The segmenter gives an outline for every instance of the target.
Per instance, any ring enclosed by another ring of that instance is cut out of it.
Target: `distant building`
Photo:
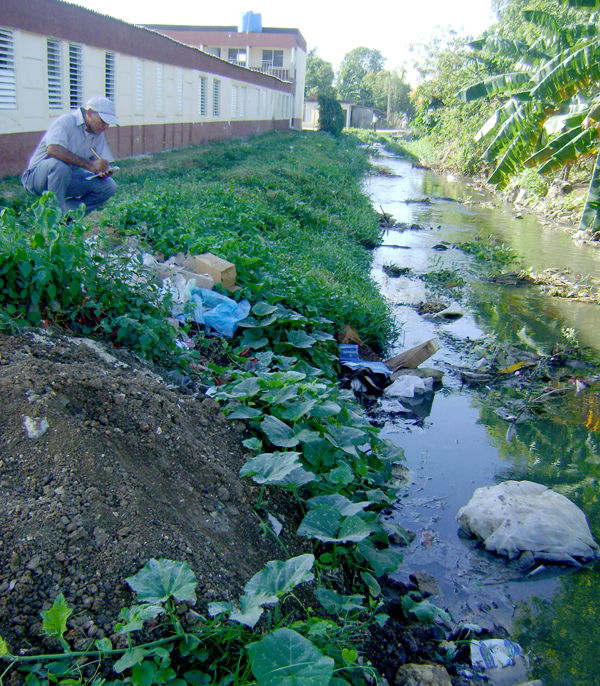
[[[85,103],[93,95],[105,95],[115,101],[120,127],[111,127],[105,135],[116,158],[197,144],[204,141],[265,132],[273,129],[288,130],[292,114],[293,84],[258,70],[252,71],[146,28],[140,27],[57,0],[0,0],[0,176],[21,173],[42,135],[58,116]]]
[[[300,31],[294,28],[263,28],[261,14],[245,13],[239,26],[194,26],[172,25],[146,25],[146,28],[152,29],[188,45],[194,46],[206,53],[257,72],[274,76],[292,84],[292,125],[298,128],[302,126],[304,99],[307,44]]]
[[[364,128],[371,128],[371,124],[374,110],[345,101],[339,101],[345,117],[345,127]],[[306,98],[305,103],[302,127],[305,129],[317,129],[319,124],[319,107],[316,96],[310,96]]]

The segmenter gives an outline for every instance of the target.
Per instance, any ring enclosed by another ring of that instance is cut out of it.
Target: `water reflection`
[[[426,570],[438,577],[444,593],[439,602],[458,615],[488,624],[499,621],[510,627],[516,609],[518,640],[538,657],[536,673],[546,686],[587,686],[600,683],[600,569],[593,568],[575,572],[556,567],[531,577],[458,536],[455,515],[477,488],[510,478],[547,484],[571,499],[584,510],[595,538],[600,541],[600,384],[594,383],[578,394],[575,386],[563,397],[554,397],[524,422],[517,424],[507,439],[508,422],[495,412],[517,397],[510,384],[474,389],[463,387],[452,369],[464,362],[462,352],[468,339],[484,338],[486,331],[505,344],[547,356],[555,345],[565,345],[564,327],[574,327],[580,344],[600,352],[600,319],[595,306],[549,298],[533,286],[501,286],[471,277],[462,292],[462,305],[468,309],[463,322],[451,324],[428,321],[416,314],[414,304],[425,297],[423,282],[414,277],[436,268],[468,270],[469,258],[457,249],[438,254],[431,248],[442,240],[454,244],[490,235],[512,247],[521,257],[520,268],[570,268],[572,272],[600,277],[600,256],[594,247],[577,245],[565,233],[542,226],[531,215],[517,220],[511,206],[490,207],[490,197],[474,188],[392,159],[385,161],[401,178],[372,178],[367,184],[375,205],[394,215],[397,220],[426,227],[423,231],[386,231],[384,246],[375,252],[373,276],[394,305],[398,322],[404,325],[403,349],[437,336],[443,347],[430,364],[446,371],[443,394],[438,393],[421,417],[389,416],[382,433],[405,449],[412,484],[395,512],[396,521],[418,532],[417,541],[408,552],[401,576],[413,571]],[[564,384],[592,375],[592,370],[567,368],[555,372]],[[381,271],[384,263],[410,267],[412,275],[392,280]],[[431,204],[404,201],[424,197],[435,198]],[[448,199],[473,201],[467,206]]]

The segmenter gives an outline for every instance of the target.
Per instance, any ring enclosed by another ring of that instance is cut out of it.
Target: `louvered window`
[[[213,83],[213,116],[218,117],[220,116],[220,80],[215,79]]]
[[[157,63],[157,70],[156,95],[157,103],[156,107],[158,113],[163,113],[164,109],[164,65],[161,63]]]
[[[0,29],[0,109],[17,109],[14,50],[13,35],[12,31],[5,29]]]
[[[83,102],[83,65],[82,46],[73,44],[69,44],[69,100],[70,108],[73,109],[82,106]]]
[[[203,76],[199,76],[199,91],[198,114],[201,116],[206,116],[207,112],[207,77]]]
[[[136,112],[143,112],[144,108],[144,67],[143,60],[139,59],[136,59]]]
[[[246,100],[247,88],[243,86],[240,90],[239,114],[239,118],[245,118],[246,114]]]
[[[63,105],[62,102],[62,83],[61,46],[59,41],[47,39],[47,68],[49,108],[54,109],[61,110]]]
[[[183,92],[184,88],[183,79],[183,70],[180,66],[177,69],[177,113],[183,113]]]
[[[105,52],[105,96],[115,103],[116,81],[116,58],[115,53],[109,52]]]
[[[231,93],[231,118],[235,118],[237,115],[237,100],[238,90],[237,86],[232,86]]]

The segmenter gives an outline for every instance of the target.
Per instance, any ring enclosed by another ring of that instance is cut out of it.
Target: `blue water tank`
[[[246,12],[241,14],[238,30],[239,33],[244,33],[248,32],[257,33],[262,33],[262,16],[260,13]]]

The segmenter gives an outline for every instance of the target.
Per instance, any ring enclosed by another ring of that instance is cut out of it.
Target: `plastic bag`
[[[578,565],[582,562],[600,558],[600,549],[592,536],[584,514],[576,505],[564,496],[542,485],[528,481],[507,481],[494,487],[478,488],[467,505],[460,510],[457,517],[461,529],[482,539],[487,550],[494,551],[511,559],[519,557],[524,551],[530,551],[535,559]]]
[[[485,669],[502,668],[514,665],[517,657],[523,656],[523,651],[520,645],[512,642],[507,639],[487,639],[489,640],[472,641],[470,644],[470,650],[471,662],[473,667]]]
[[[400,377],[393,382],[389,387],[385,389],[384,394],[389,397],[412,398],[417,394],[424,394],[433,391],[433,378],[429,377],[423,379],[419,377],[410,375],[406,375]]]
[[[250,303],[246,300],[237,302],[230,298],[214,291],[196,288],[191,293],[191,299],[196,306],[194,317],[198,323],[204,323],[209,329],[213,329],[218,333],[227,338],[232,338],[237,327],[237,322],[247,317],[250,311]],[[199,321],[200,317],[204,321]]]

